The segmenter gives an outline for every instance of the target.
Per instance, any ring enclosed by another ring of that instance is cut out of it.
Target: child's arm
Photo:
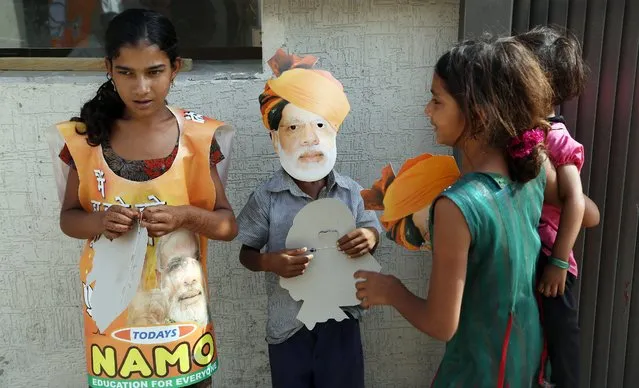
[[[583,227],[588,228],[594,227],[598,225],[600,221],[600,214],[599,210],[597,206],[589,197],[584,194],[585,202],[585,210],[582,225]]]
[[[363,192],[363,188],[357,184],[357,188],[352,191],[353,196],[356,203],[354,215],[356,223],[356,229],[349,233],[343,236],[337,241],[339,250],[343,252],[352,258],[357,258],[369,253],[373,255],[379,243],[380,232],[382,228],[376,214],[373,210],[366,210],[363,196],[359,193]]]
[[[239,259],[241,264],[248,269],[254,272],[263,272],[267,271],[266,257],[262,255],[259,249],[256,249],[247,245],[242,245],[239,255]]]
[[[342,251],[350,257],[355,258],[360,257],[368,253],[373,254],[379,242],[379,233],[377,229],[373,227],[361,227],[343,236],[337,241],[339,250]]]
[[[558,259],[567,263],[577,237],[580,231],[584,217],[585,205],[585,201],[578,169],[574,164],[566,164],[557,168],[557,176],[559,192],[559,197],[563,204],[557,235],[552,250],[552,259]],[[552,264],[548,264],[544,270],[539,286],[539,291],[548,297],[554,297],[563,294],[565,285],[567,270],[556,266]]]
[[[137,211],[116,205],[111,206],[107,211],[89,212],[85,211],[82,207],[78,196],[79,182],[78,174],[76,169],[71,168],[69,172],[64,199],[60,213],[60,229],[68,236],[80,239],[89,239],[104,233],[105,237],[111,239],[116,238],[129,230],[133,226],[133,221],[137,216]]]
[[[225,241],[231,241],[238,235],[238,228],[235,215],[231,205],[226,195],[225,190],[220,177],[216,168],[211,168],[210,173],[216,192],[216,201],[212,212],[206,210],[206,226],[204,227],[197,223],[197,217],[191,218],[191,223],[187,222],[186,228],[203,234],[210,239]],[[201,212],[205,209],[194,208]]]
[[[304,272],[313,256],[307,252],[307,248],[291,249],[285,249],[279,252],[271,252],[261,253],[260,250],[269,242],[270,220],[270,199],[265,189],[258,188],[250,197],[238,216],[237,221],[239,229],[238,240],[243,244],[240,251],[239,258],[241,264],[248,269],[255,272],[272,272],[280,276],[288,278],[300,275]]]
[[[546,184],[544,192],[544,203],[556,206],[557,207],[562,207],[562,203],[560,199],[558,186],[558,182],[557,171],[548,157],[546,157],[543,164],[546,175]]]
[[[548,158],[546,158],[544,164],[547,180],[544,195],[544,203],[553,205],[562,209],[563,204],[560,198],[557,171]],[[598,207],[591,199],[584,194],[585,206],[584,219],[583,217],[582,227],[588,228],[597,226],[600,221],[600,216]]]
[[[567,261],[580,230],[584,216],[585,206],[585,201],[579,172],[576,166],[572,164],[567,164],[557,168],[559,193],[560,199],[563,205],[558,231],[552,253],[554,257]]]
[[[260,253],[260,250],[251,247],[246,245],[242,245],[240,253],[240,260],[241,264],[251,271],[258,272],[272,272],[282,277],[287,278],[298,276],[304,273],[310,261],[314,256],[310,254],[306,254],[306,248],[284,250],[279,252],[267,253]]]
[[[357,283],[357,296],[362,302],[363,308],[379,304],[392,305],[416,328],[434,338],[448,342],[454,335],[458,327],[466,275],[468,255],[471,239],[469,228],[459,208],[449,198],[442,198],[435,203],[434,241],[433,262],[427,299],[420,298],[412,293],[394,276],[364,271],[355,272],[355,277],[365,279]]]

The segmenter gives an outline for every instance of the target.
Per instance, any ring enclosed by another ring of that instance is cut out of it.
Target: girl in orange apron
[[[84,105],[79,118],[58,124],[57,128],[65,143],[59,157],[66,164],[57,167],[59,182],[66,182],[60,219],[61,230],[68,236],[87,240],[80,261],[80,279],[84,297],[85,342],[89,387],[120,386],[178,387],[210,386],[210,376],[217,370],[217,355],[213,325],[209,315],[206,259],[208,239],[230,241],[238,234],[235,218],[223,186],[233,130],[222,123],[193,112],[166,106],[165,99],[180,68],[175,30],[170,21],[159,13],[131,8],[110,21],[106,34],[108,80],[99,89],[96,96]]]

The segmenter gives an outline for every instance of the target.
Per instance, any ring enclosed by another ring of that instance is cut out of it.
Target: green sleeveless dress
[[[467,222],[471,235],[471,245],[469,250],[467,272],[458,330],[452,339],[447,343],[444,356],[432,384],[434,388],[445,387],[495,387],[526,388],[535,386],[542,352],[542,331],[534,288],[535,270],[540,250],[540,239],[536,229],[541,215],[546,177],[543,169],[538,177],[524,184],[515,183],[497,174],[475,173],[467,174],[440,195],[453,201],[461,211]],[[431,209],[430,228],[432,237],[434,219],[434,205]]]

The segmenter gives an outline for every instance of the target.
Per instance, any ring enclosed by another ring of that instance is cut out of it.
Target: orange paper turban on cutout
[[[285,100],[303,109],[325,118],[337,131],[350,111],[350,105],[344,92],[342,84],[336,79],[329,72],[313,68],[318,59],[313,56],[300,57],[287,54],[280,48],[276,53],[268,62],[276,77],[267,81],[264,91],[260,97],[260,107],[265,127],[270,130],[268,119],[268,114],[280,101]]]
[[[415,238],[407,236],[409,232],[407,224],[413,222],[408,220],[413,214],[429,206],[436,197],[459,178],[460,173],[453,156],[424,154],[406,161],[397,174],[394,173],[390,165],[386,166],[382,171],[382,177],[374,183],[371,189],[366,189],[361,192],[367,210],[384,210],[380,219],[390,238],[399,244],[411,250],[417,250],[421,247],[409,242]]]

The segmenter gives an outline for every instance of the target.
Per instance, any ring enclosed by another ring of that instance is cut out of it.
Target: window
[[[261,59],[261,0],[0,0],[0,61],[5,57],[50,57],[103,58],[102,39],[108,21],[118,13],[129,8],[140,8],[153,9],[167,15],[175,25],[180,42],[180,56],[197,60]]]

